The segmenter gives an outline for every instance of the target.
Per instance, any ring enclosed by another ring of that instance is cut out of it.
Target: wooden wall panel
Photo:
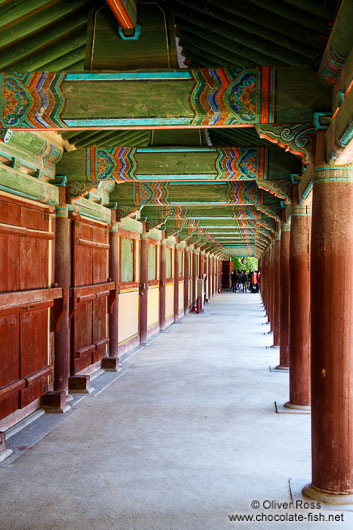
[[[109,233],[107,225],[80,218],[73,221],[73,283],[74,289],[72,302],[75,306],[72,330],[72,348],[71,371],[76,374],[103,358],[107,353],[107,345],[109,341],[108,332],[107,305],[107,298],[112,287],[108,282],[109,252]],[[88,287],[86,291],[79,290],[84,286]]]
[[[0,194],[0,330],[0,420],[38,399],[47,389],[52,377],[52,341],[49,327],[50,309],[54,304],[54,299],[61,296],[61,289],[51,289],[50,281],[54,235],[51,230],[52,207],[6,195]]]

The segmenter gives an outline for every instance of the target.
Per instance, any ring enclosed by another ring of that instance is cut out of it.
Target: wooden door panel
[[[107,337],[107,297],[102,297],[97,299],[93,303],[93,344],[100,340]]]
[[[74,263],[73,278],[74,291],[73,295],[75,308],[73,320],[72,357],[72,370],[74,374],[99,360],[105,355],[107,340],[107,298],[112,287],[107,287],[107,292],[103,293],[105,287],[97,284],[103,284],[107,282],[109,255],[109,232],[107,226],[102,226],[90,221],[81,220],[73,222],[73,259]]]
[[[49,308],[53,306],[54,299],[62,296],[61,289],[49,289],[49,269],[51,265],[50,252],[53,246],[50,242],[55,237],[50,231],[50,214],[54,209],[40,204],[30,204],[13,197],[0,196],[0,265],[1,269],[0,284],[0,418],[3,418],[14,411],[31,403],[45,392],[52,373],[52,358],[48,359],[50,347]]]
[[[75,252],[75,271],[74,284],[75,286],[86,285],[90,285],[92,282],[92,253],[91,249],[83,245],[76,245]]]
[[[107,272],[108,252],[106,249],[93,249],[92,257],[93,261],[93,283],[102,283],[106,281],[108,276]]]
[[[21,268],[26,273],[21,275],[21,289],[30,289],[45,288],[48,286],[49,274],[49,246],[47,240],[43,240],[31,238],[21,238],[21,245],[23,244],[23,250],[20,257],[24,257],[25,262]]]
[[[44,231],[48,231],[49,216],[45,212],[26,207],[21,207],[21,226],[25,227],[29,229]]]
[[[0,420],[4,418],[10,414],[16,411],[19,407],[19,392],[17,391],[18,392],[13,392],[12,394],[7,396],[7,397],[0,399]]]
[[[0,341],[1,345],[0,352],[0,388],[19,378],[19,315],[7,315],[0,318]]]
[[[107,227],[101,226],[95,226],[91,228],[93,228],[92,237],[93,241],[100,243],[107,243],[109,235]]]
[[[49,317],[48,306],[37,310],[29,311],[20,315],[20,339],[21,361],[21,371],[20,376],[24,378],[39,370],[48,364],[48,353],[49,343],[48,336],[49,330],[48,321]]]
[[[0,292],[12,291],[20,289],[20,250],[21,238],[17,236],[11,236],[4,233],[0,233],[0,263],[2,274],[0,274]]]
[[[77,312],[75,316],[75,350],[78,350],[84,347],[92,344],[92,302],[91,301],[87,302],[82,302],[78,305]]]
[[[53,370],[52,366],[47,365],[42,368],[29,376],[25,378],[25,388],[21,389],[20,402],[20,407],[23,408],[45,393],[48,389],[48,386]]]
[[[95,349],[92,353],[92,361],[93,363],[97,362],[106,356],[107,347],[109,343],[109,338],[104,338],[106,339],[102,339],[96,343],[95,348]]]
[[[5,200],[0,200],[0,222],[11,225],[18,225],[20,221],[21,217],[21,205],[17,204],[10,203]]]
[[[92,353],[95,348],[95,347],[91,345],[91,346],[77,350],[74,353],[73,366],[72,372],[73,370],[73,374],[75,374],[80,371],[86,368],[92,364]]]

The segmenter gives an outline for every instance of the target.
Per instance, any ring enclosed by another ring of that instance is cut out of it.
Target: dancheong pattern
[[[16,127],[20,125],[23,128],[43,128],[63,127],[63,123],[60,119],[60,115],[63,109],[63,99],[60,90],[60,86],[66,74],[60,73],[36,72],[32,73],[0,74],[1,88],[1,108],[0,125],[4,128]]]
[[[196,84],[191,95],[191,104],[195,114],[193,125],[226,125],[244,123],[273,123],[273,104],[274,92],[273,85],[274,69],[266,67],[252,69],[232,68],[203,69],[191,71]]]
[[[161,206],[167,203],[168,191],[168,183],[164,182],[148,183],[140,183],[134,182],[134,199],[136,205],[141,206],[146,204],[150,204],[157,205]]]
[[[226,196],[228,204],[241,205],[252,204],[256,204],[257,200],[257,196],[258,190],[257,186],[255,182],[228,182],[228,188],[226,192]]]
[[[218,156],[216,163],[217,177],[221,180],[250,180],[267,178],[267,149],[263,148],[257,149],[253,148],[232,147],[228,148],[217,148]]]
[[[114,180],[119,181],[134,180],[134,175],[136,168],[136,161],[134,158],[136,148],[123,147],[103,148],[99,148],[92,146],[87,151],[87,176],[90,181],[99,180]]]
[[[312,161],[312,142],[315,131],[315,128],[310,124],[290,124],[272,125],[264,124],[262,125],[255,125],[259,137],[276,144],[295,155],[299,156],[306,165]]]

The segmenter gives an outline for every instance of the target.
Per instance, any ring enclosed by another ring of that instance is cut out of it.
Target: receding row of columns
[[[65,195],[63,187],[60,191],[60,205],[57,209],[56,221],[55,282],[63,288],[63,303],[66,309],[61,320],[60,328],[55,334],[54,379],[54,391],[69,393],[70,360],[70,336],[69,300],[71,284],[71,220],[68,213],[68,207],[65,201]],[[183,277],[184,282],[183,301],[183,313],[187,314],[193,305],[197,294],[196,284],[197,278],[202,278],[206,274],[208,285],[208,299],[217,293],[219,278],[219,258],[214,255],[205,254],[200,251],[196,252],[188,246],[182,246],[176,243],[174,254],[173,274],[174,286],[174,322],[180,318],[179,297],[179,261],[182,252],[184,256],[184,264]],[[139,284],[139,334],[140,342],[144,343],[147,339],[148,333],[147,317],[148,313],[148,234],[145,227],[141,237],[139,268],[140,273]],[[108,369],[117,368],[119,360],[119,286],[109,316],[109,347],[108,356],[101,361]],[[119,285],[119,222],[113,209],[109,233],[109,280]],[[166,325],[166,239],[164,234],[160,244],[159,285],[159,330],[164,332]],[[192,274],[189,268],[189,257],[190,253],[192,257]],[[191,278],[191,302],[189,305],[189,282]]]
[[[290,219],[277,224],[275,234],[260,261],[263,303],[273,332],[273,345],[280,347],[280,360],[278,369],[289,369],[289,400],[284,406],[291,408],[311,410],[312,436],[312,482],[302,490],[305,495],[325,502],[340,504],[353,502],[353,288],[353,166],[337,167],[326,165],[324,154],[324,146],[319,135],[316,157],[312,199],[312,207],[309,200],[299,203],[296,189]]]

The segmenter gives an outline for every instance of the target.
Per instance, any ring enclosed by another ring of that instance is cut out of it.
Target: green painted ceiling
[[[186,65],[192,67],[247,66],[261,65],[278,66],[285,65],[296,66],[317,71],[340,0],[225,0],[221,2],[214,0],[171,0],[166,3],[174,14],[176,33]],[[104,5],[106,0],[0,0],[0,71],[64,70],[83,71],[86,51],[90,9]],[[273,149],[280,149],[259,138],[253,128],[213,129],[208,131],[208,140],[202,130],[196,136],[188,131],[170,134],[163,131],[75,131],[63,133],[64,138],[80,149],[94,144],[102,146],[194,145],[205,145],[209,143],[215,146],[267,146]],[[232,254],[242,255],[247,253],[247,237],[254,241],[254,235],[243,236],[243,231],[234,222],[234,227],[230,227],[230,234],[234,236],[233,242],[224,235],[223,244],[231,249]],[[219,215],[222,220],[223,209],[219,207]]]

